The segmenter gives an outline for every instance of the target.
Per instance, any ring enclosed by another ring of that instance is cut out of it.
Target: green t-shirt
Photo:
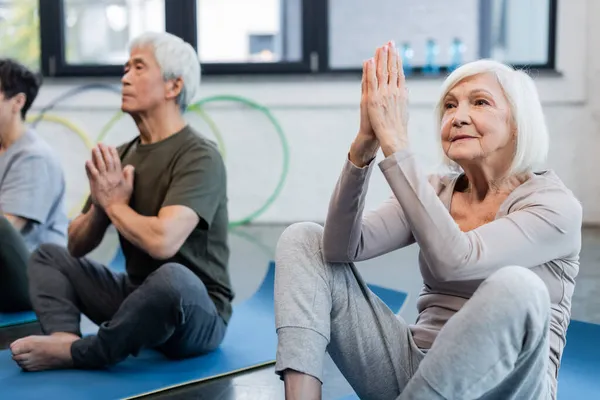
[[[227,323],[232,313],[231,304],[234,294],[231,287],[228,269],[229,258],[227,192],[226,172],[223,160],[215,145],[187,126],[179,132],[159,142],[143,145],[138,137],[118,148],[124,166],[129,164],[135,167],[134,188],[130,205],[138,214],[145,216],[157,216],[162,207],[176,205],[186,206],[195,211],[201,220],[175,255],[170,260],[157,260],[129,242],[120,234],[120,241],[126,261],[126,270],[132,282],[139,284],[151,273],[167,262],[175,262],[185,266],[195,273],[203,282],[219,313]]]

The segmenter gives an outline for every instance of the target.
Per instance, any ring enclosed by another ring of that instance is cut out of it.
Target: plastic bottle
[[[414,51],[411,46],[409,42],[404,42],[402,45],[401,55],[404,73],[406,77],[411,74],[413,69],[413,63]]]
[[[460,38],[454,38],[450,48],[450,63],[448,67],[449,71],[452,71],[459,67],[463,62],[463,59],[465,50],[465,46],[463,42],[462,42]]]
[[[437,43],[432,39],[428,39],[426,45],[426,60],[425,65],[423,70],[425,74],[436,75],[440,73],[440,69],[439,65],[437,61],[437,57],[439,53],[439,49]]]

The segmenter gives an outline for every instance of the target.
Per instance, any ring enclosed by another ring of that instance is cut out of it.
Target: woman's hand
[[[350,153],[350,159],[353,164],[361,168],[368,164],[376,155],[379,148],[379,142],[371,125],[368,112],[368,96],[367,73],[368,60],[363,63],[363,71],[361,87],[360,118],[360,124],[359,131],[351,146]]]
[[[367,76],[367,94],[368,114],[371,125],[386,157],[408,146],[407,127],[408,118],[407,93],[401,59],[393,42],[389,42],[376,50],[375,58],[368,61],[366,70]]]

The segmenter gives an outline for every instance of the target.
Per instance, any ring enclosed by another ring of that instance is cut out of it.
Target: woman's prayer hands
[[[391,41],[376,50],[375,57],[366,62],[366,68],[363,68],[363,83],[366,79],[366,88],[367,92],[366,99],[368,115],[372,129],[386,157],[408,146],[407,128],[408,116],[408,99],[404,73],[401,58],[394,43]]]

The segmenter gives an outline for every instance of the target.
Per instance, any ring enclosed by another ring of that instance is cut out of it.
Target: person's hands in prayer
[[[407,91],[401,59],[394,43],[391,41],[376,50],[375,58],[370,59],[367,63],[366,71],[368,116],[373,130],[386,157],[400,150],[405,149],[408,145],[407,127],[408,117]]]
[[[369,163],[375,157],[380,146],[370,121],[368,110],[368,91],[367,80],[368,76],[367,71],[369,61],[363,62],[363,72],[361,86],[360,117],[360,124],[358,133],[353,142],[350,151],[350,159],[357,167],[362,167]]]
[[[104,210],[114,204],[128,204],[130,200],[133,190],[134,170],[132,166],[128,165],[122,168],[120,158],[116,149],[99,143],[92,151],[92,159],[86,162],[86,172],[89,180],[92,202]]]

